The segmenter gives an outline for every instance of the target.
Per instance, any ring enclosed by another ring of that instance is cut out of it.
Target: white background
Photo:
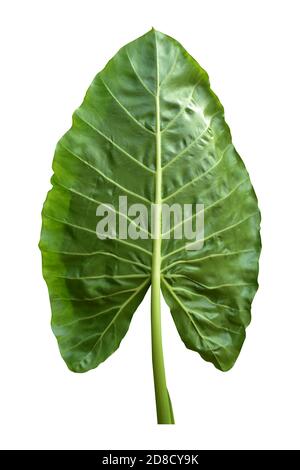
[[[21,1],[1,1],[0,22],[0,54],[1,249],[0,264],[1,288],[0,447],[8,449],[139,449],[258,449],[299,448],[300,397],[299,220],[299,128],[300,40],[299,1],[253,0],[183,0],[77,1],[73,0]],[[163,309],[164,344],[168,382],[176,417],[176,426],[156,426],[150,350],[149,296],[134,315],[130,330],[117,352],[96,370],[80,375],[69,372],[59,354],[55,339],[50,329],[50,310],[46,286],[42,278],[40,254],[37,247],[41,222],[40,211],[50,183],[52,157],[56,142],[69,127],[73,110],[79,105],[92,78],[121,46],[146,32],[152,26],[178,39],[209,73],[212,87],[223,103],[236,147],[244,160],[258,196],[263,219],[262,226],[263,248],[260,267],[260,288],[253,304],[253,318],[243,350],[234,368],[229,373],[222,373],[185,348],[176,331],[167,308]]]

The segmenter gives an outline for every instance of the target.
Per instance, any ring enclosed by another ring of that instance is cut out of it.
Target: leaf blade
[[[55,152],[53,186],[43,208],[43,226],[40,245],[43,256],[43,272],[48,285],[52,306],[52,324],[63,358],[72,370],[83,372],[95,367],[117,349],[128,328],[133,314],[149,287],[154,242],[149,238],[131,241],[119,239],[99,240],[96,236],[96,204],[111,204],[117,207],[119,196],[127,195],[129,204],[141,202],[149,208],[155,201],[157,185],[161,183],[161,201],[171,203],[204,203],[205,223],[204,245],[201,252],[187,250],[187,240],[162,239],[160,252],[163,294],[169,306],[180,336],[188,348],[194,350],[221,370],[227,370],[234,364],[245,338],[245,329],[250,320],[251,303],[257,288],[258,261],[261,247],[259,233],[260,215],[255,194],[245,167],[234,147],[221,103],[211,90],[207,74],[176,40],[153,30],[122,48],[93,81],[81,106],[74,113],[72,127],[60,140]],[[118,308],[118,296],[126,304],[104,335],[105,342],[91,342],[107,328]],[[157,141],[160,148],[160,177],[157,178]],[[132,219],[126,216],[126,222],[135,224]],[[175,231],[174,223],[169,234]],[[149,235],[149,227],[143,233]]]

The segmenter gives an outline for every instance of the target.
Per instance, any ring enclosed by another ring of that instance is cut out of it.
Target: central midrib
[[[159,76],[159,64],[157,63],[157,78],[156,101],[156,163],[155,186],[155,201],[156,207],[155,216],[156,218],[154,228],[155,226],[155,241],[157,241],[160,246],[161,242],[161,216],[162,208],[161,210],[162,196],[162,179],[161,156],[161,143],[160,120],[160,99]],[[160,253],[160,247],[158,252]]]
[[[160,75],[158,55],[157,45],[157,41],[155,36],[156,52],[156,86],[155,103],[156,111],[155,109],[156,130],[155,135],[156,143],[155,147],[156,153],[155,188],[155,208],[153,216],[154,218],[154,223],[153,225],[154,229],[153,252],[152,268],[153,280],[160,276],[161,262],[161,227],[162,223],[161,218],[162,214],[162,210],[161,206],[162,202],[162,179],[161,156],[161,141],[160,118]]]

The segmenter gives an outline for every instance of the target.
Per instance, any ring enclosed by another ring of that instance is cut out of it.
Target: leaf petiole
[[[162,343],[161,322],[160,288],[160,274],[158,271],[158,276],[152,275],[151,300],[151,323],[152,345],[152,356],[153,372],[155,392],[157,419],[158,424],[175,424],[171,402],[167,388],[166,381]],[[153,264],[155,264],[155,245],[156,239],[154,242],[154,257]]]

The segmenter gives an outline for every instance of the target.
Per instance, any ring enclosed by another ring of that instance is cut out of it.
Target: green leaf
[[[40,245],[43,258],[43,273],[49,289],[52,311],[52,325],[62,356],[71,370],[81,373],[94,368],[116,350],[127,331],[132,317],[150,285],[155,279],[157,290],[153,298],[157,300],[160,285],[184,344],[223,371],[233,366],[245,337],[245,327],[249,324],[251,303],[257,288],[258,260],[260,249],[259,225],[260,217],[256,197],[244,165],[232,144],[230,132],[224,119],[223,108],[215,94],[211,91],[207,74],[177,41],[153,29],[145,35],[122,48],[94,79],[80,107],[75,111],[71,129],[58,141],[53,164],[52,189],[48,194],[43,210],[43,224]],[[205,222],[204,244],[202,250],[189,250],[185,239],[163,238],[159,219],[160,239],[98,239],[95,232],[99,218],[95,211],[99,204],[111,204],[118,208],[120,196],[128,196],[128,205],[141,202],[150,210],[151,203],[204,204]]]

